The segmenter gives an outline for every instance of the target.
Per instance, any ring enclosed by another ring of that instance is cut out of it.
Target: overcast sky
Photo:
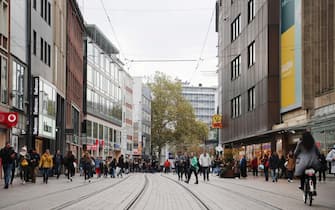
[[[90,24],[96,24],[121,52],[121,58],[127,65],[128,72],[134,76],[140,76],[151,77],[155,71],[161,71],[172,77],[187,81],[194,85],[201,83],[205,86],[213,86],[217,84],[217,76],[216,72],[217,58],[217,35],[215,31],[215,15],[212,17],[215,5],[215,0],[78,0],[82,12],[86,22]],[[147,63],[131,62],[131,60],[160,60],[177,59],[181,60],[185,59],[198,60],[202,50],[209,27],[209,32],[205,47],[202,54],[198,69],[196,69],[197,62],[163,62],[159,63],[151,62]],[[109,22],[106,14],[103,8],[103,3],[105,7],[111,22]],[[212,20],[210,25],[211,16]]]

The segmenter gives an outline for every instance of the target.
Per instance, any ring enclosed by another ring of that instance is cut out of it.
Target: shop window
[[[8,103],[8,70],[8,66],[7,59],[4,59],[6,58],[0,56],[0,60],[1,74],[1,103],[6,104]]]

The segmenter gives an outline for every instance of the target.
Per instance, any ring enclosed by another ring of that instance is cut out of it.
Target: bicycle
[[[312,204],[313,196],[316,195],[315,186],[313,181],[313,177],[315,180],[315,170],[313,168],[309,168],[305,170],[305,178],[304,195],[304,203],[306,204],[308,200],[309,202],[309,206],[313,205]]]

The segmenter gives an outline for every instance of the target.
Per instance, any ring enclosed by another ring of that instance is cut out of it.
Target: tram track
[[[106,191],[126,181],[131,176],[128,176],[122,179],[122,180],[112,184],[112,185],[107,186],[101,189],[97,190],[85,195],[81,196],[80,197],[69,201],[55,207],[51,208],[51,210],[58,210],[66,208],[74,205],[79,203],[84,200]]]
[[[229,188],[217,185],[211,183],[207,183],[207,185],[209,185],[230,193],[231,193],[244,198],[257,204],[264,206],[269,207],[269,209],[280,210],[282,210],[282,208],[280,208],[262,200],[258,199],[255,198],[249,195],[232,190]]]
[[[203,209],[210,210],[211,208],[197,195],[191,190],[184,185],[177,181],[169,177],[163,175],[161,176],[177,184],[187,191],[195,200],[197,200],[200,205],[199,206]]]
[[[11,203],[4,206],[1,206],[0,209],[5,209],[12,206],[27,202],[27,201],[31,201],[39,199],[48,197],[49,196],[56,195],[60,193],[64,193],[65,192],[70,191],[81,188],[87,186],[87,183],[83,183],[85,184],[80,184],[80,185],[68,188],[55,191],[48,193],[47,193],[43,195],[34,196],[34,197],[21,200],[14,203]],[[104,180],[102,179],[99,180],[91,183],[91,185],[96,184]]]
[[[138,202],[143,195],[146,191],[147,190],[149,181],[147,175],[143,175],[145,176],[145,181],[143,186],[141,190],[136,195],[126,206],[124,209],[125,210],[129,210],[135,207],[137,202]]]

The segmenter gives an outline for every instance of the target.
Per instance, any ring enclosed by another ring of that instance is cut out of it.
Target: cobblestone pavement
[[[309,207],[303,203],[302,193],[298,188],[298,180],[288,184],[287,180],[281,179],[276,183],[264,181],[264,177],[254,177],[250,176],[244,179],[222,179],[215,176],[210,176],[210,182],[204,182],[199,175],[199,184],[194,184],[194,176],[189,185],[177,180],[177,176],[173,174],[143,174],[139,173],[137,174],[130,174],[121,178],[93,178],[92,182],[84,181],[82,176],[75,176],[72,182],[68,181],[64,176],[58,180],[52,177],[47,184],[43,184],[39,177],[36,184],[28,183],[24,185],[20,183],[19,179],[16,179],[13,184],[8,190],[0,188],[0,209],[33,209],[31,210],[46,209],[154,209],[229,209],[306,209],[335,209],[335,201],[334,197],[335,189],[335,179],[333,178],[324,183],[322,182],[317,184],[318,194],[313,202],[313,206]]]

